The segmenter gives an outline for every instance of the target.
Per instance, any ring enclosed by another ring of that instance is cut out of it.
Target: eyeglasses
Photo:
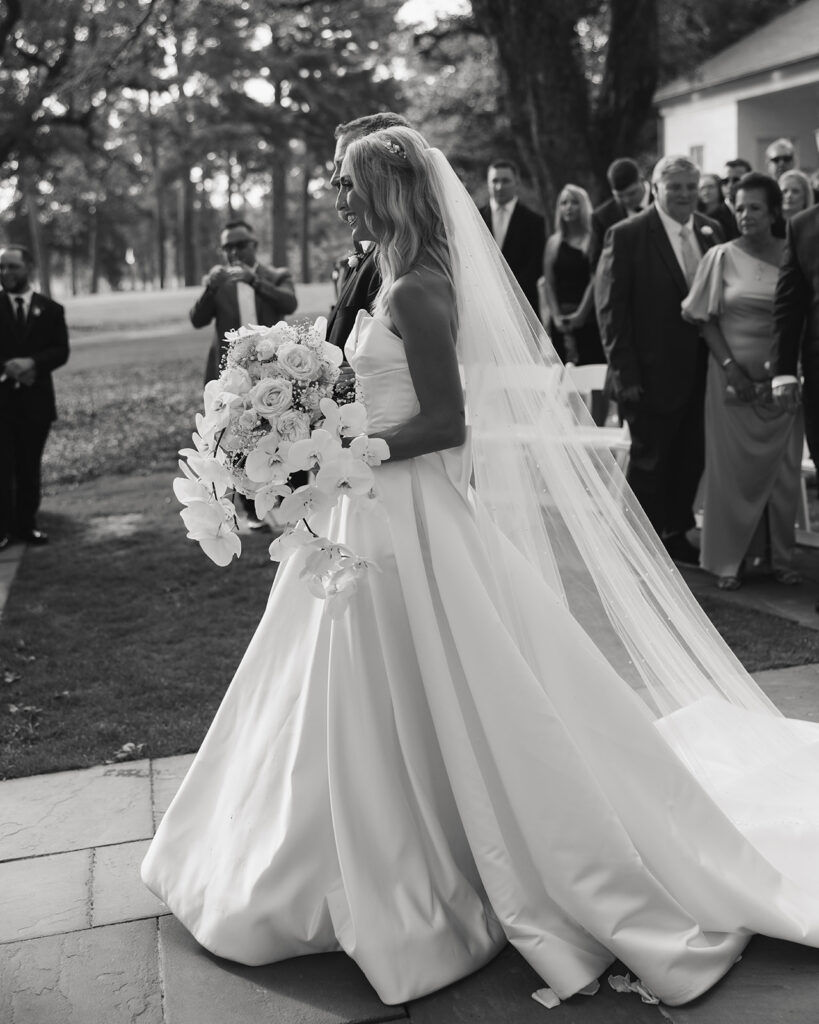
[[[782,154],[778,155],[772,156],[767,157],[769,162],[778,163],[789,163],[793,161],[793,155]]]
[[[237,249],[243,249],[255,244],[254,240],[247,239],[249,240],[245,240],[227,243],[221,246],[222,251],[227,252]]]
[[[722,185],[726,185],[736,183],[742,179],[743,175],[738,175],[729,177],[721,178],[720,181]]]

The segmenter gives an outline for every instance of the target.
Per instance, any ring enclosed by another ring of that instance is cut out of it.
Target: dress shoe
[[[662,539],[663,543],[669,555],[674,562],[695,567],[699,567],[700,554],[699,550],[690,542],[684,534],[674,534]]]
[[[0,551],[7,549],[11,543],[11,539],[8,534],[0,535]]]
[[[23,542],[35,546],[48,544],[49,540],[48,535],[43,531],[37,529],[33,529],[22,535]]]

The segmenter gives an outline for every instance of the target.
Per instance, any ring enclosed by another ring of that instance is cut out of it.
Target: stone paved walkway
[[[395,1020],[424,1024],[789,1024],[819,1023],[819,951],[757,937],[728,977],[703,998],[681,1009],[643,1005],[636,995],[616,995],[605,982],[595,998],[577,997],[548,1011],[530,997],[543,983],[515,951],[508,947],[487,968],[440,992],[400,1007],[383,1005],[356,966],[343,953],[304,957],[265,967],[247,968],[218,959],[204,951],[141,884],[138,874],[140,860],[192,757],[187,755],[0,782],[0,1024],[374,1024]],[[758,681],[787,715],[819,721],[819,665],[759,674]],[[819,589],[819,554],[802,557],[811,583],[788,591],[762,583],[736,593],[756,606],[775,604],[783,613],[817,629],[819,619],[812,607]],[[0,554],[0,607],[23,549],[17,547]],[[710,583],[694,570],[686,574],[695,589]]]

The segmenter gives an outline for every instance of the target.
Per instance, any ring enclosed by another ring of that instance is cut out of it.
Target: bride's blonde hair
[[[451,255],[439,203],[431,185],[427,159],[428,144],[419,133],[409,128],[395,127],[374,132],[352,142],[346,150],[345,163],[354,186],[381,227],[376,256],[382,281],[374,302],[373,315],[385,317],[389,314],[387,299],[392,283],[416,267],[423,266],[441,272],[451,284],[453,280]],[[370,229],[374,224],[366,217]]]

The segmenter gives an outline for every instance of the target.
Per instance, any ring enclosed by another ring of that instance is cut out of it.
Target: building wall
[[[766,170],[764,154],[769,143],[778,137],[788,137],[796,146],[797,166],[809,170],[818,166],[819,159],[814,133],[819,126],[819,81],[811,84],[742,100],[738,104],[737,134],[738,154],[746,157],[759,170]]]
[[[721,98],[717,101],[694,101],[668,108],[661,112],[663,120],[663,154],[679,153],[691,156],[705,172],[719,173],[724,163],[736,156],[738,122],[737,103],[732,99]]]

